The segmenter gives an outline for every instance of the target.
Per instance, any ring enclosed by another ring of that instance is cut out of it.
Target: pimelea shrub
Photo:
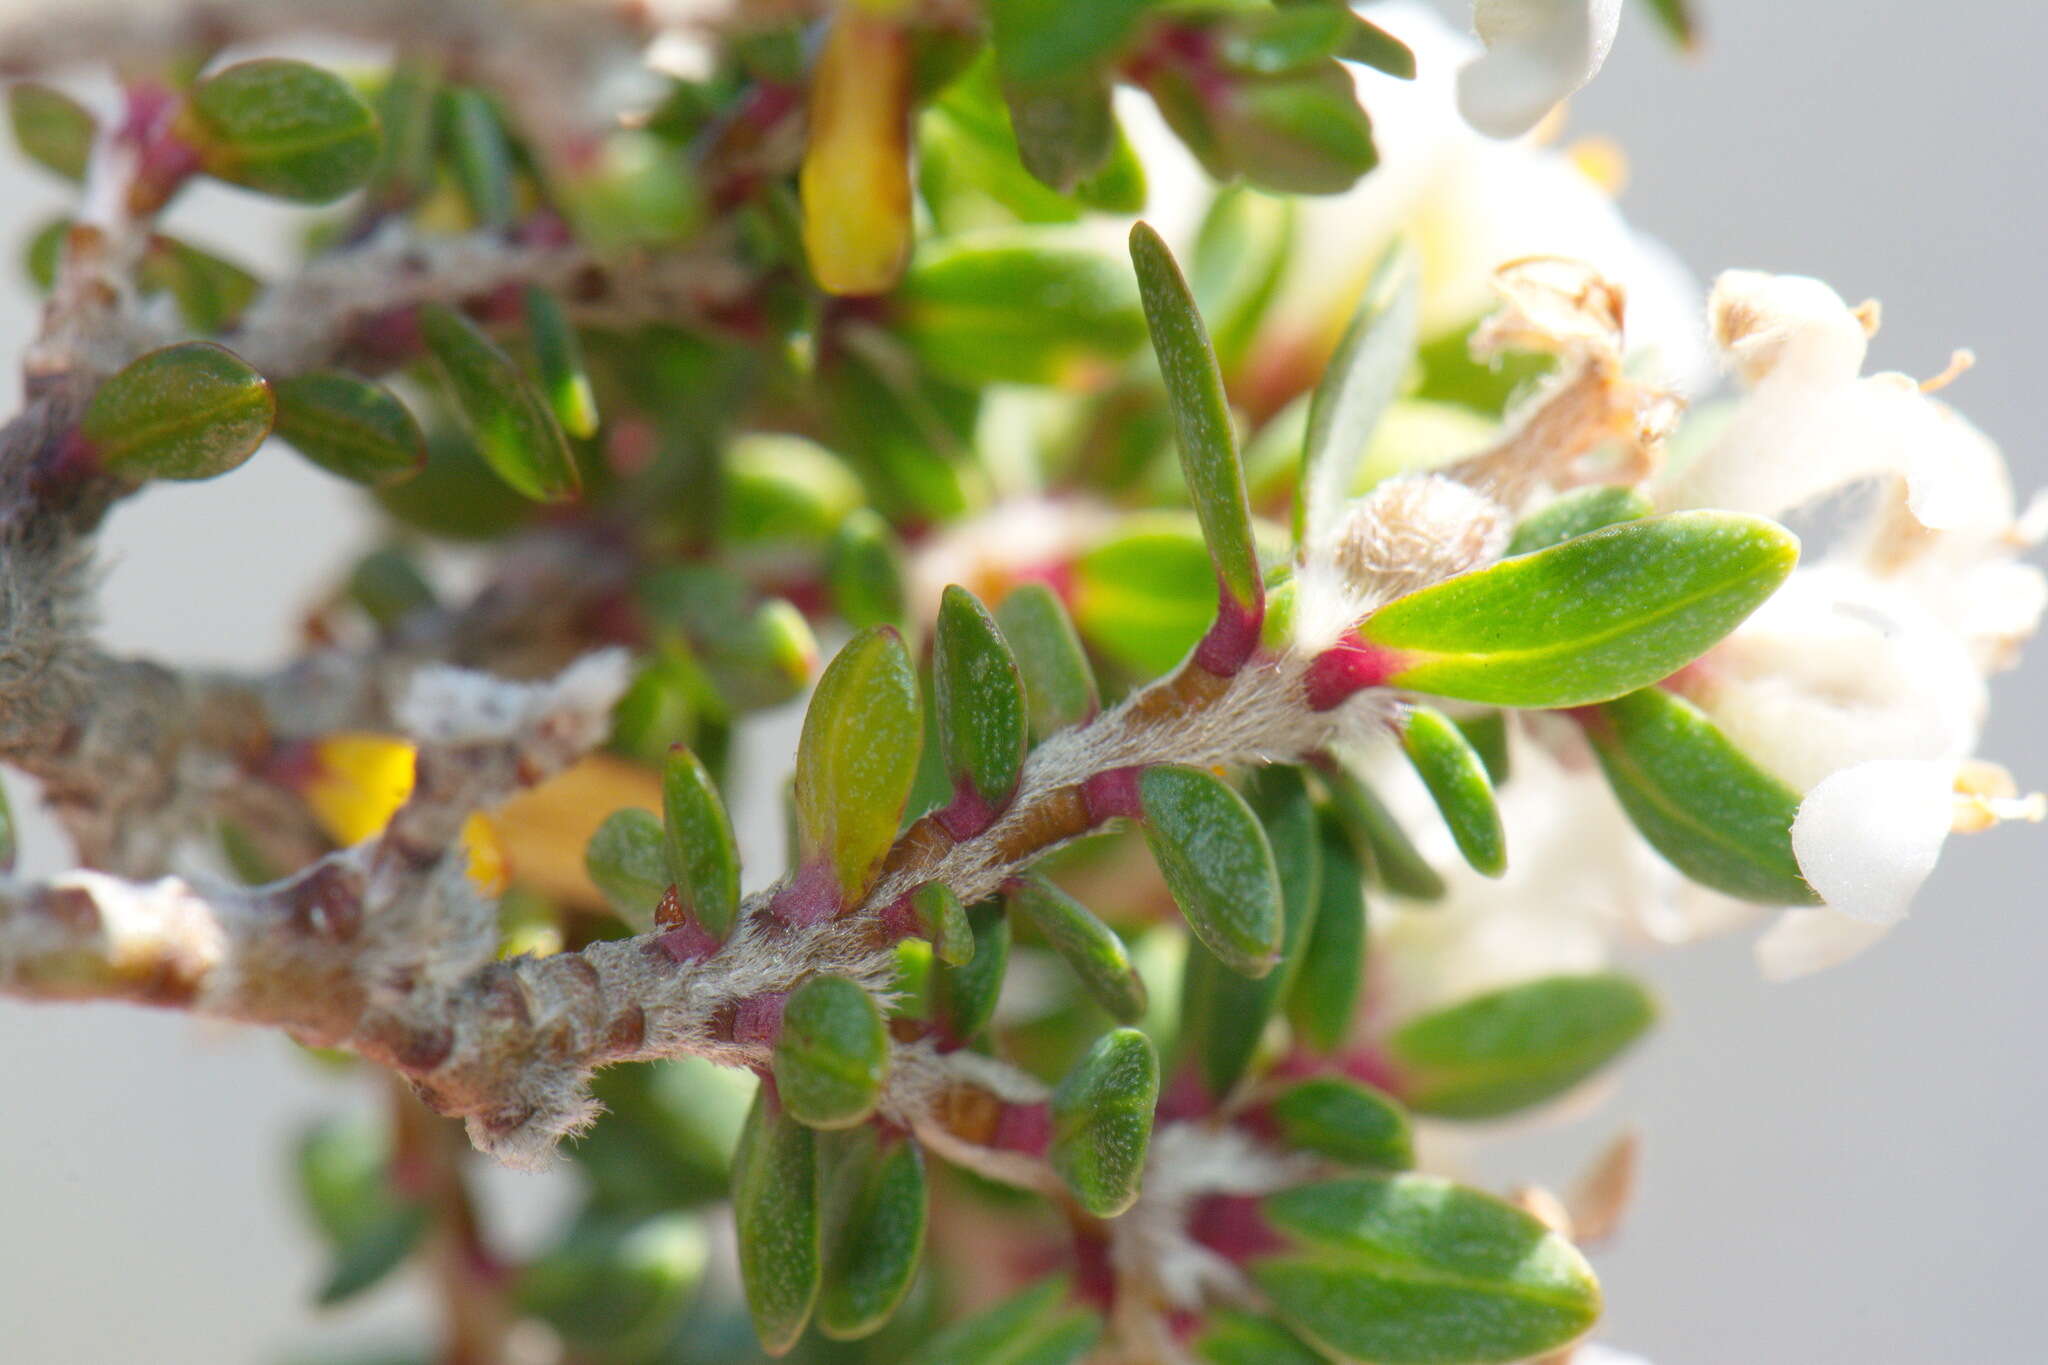
[[[8,93],[22,150],[80,186],[72,215],[34,234],[28,264],[48,296],[19,414],[0,434],[0,755],[39,780],[83,866],[46,882],[0,881],[0,990],[27,1000],[129,1000],[275,1030],[384,1080],[381,1108],[306,1137],[298,1168],[337,1304],[422,1261],[444,1308],[437,1361],[1306,1362],[1566,1361],[1601,1309],[1584,1257],[1625,1204],[1634,1146],[1618,1141],[1570,1198],[1462,1185],[1440,1133],[1549,1106],[1609,1069],[1654,1022],[1652,997],[1606,963],[1617,941],[1681,942],[1758,918],[1763,970],[1787,977],[1850,957],[1901,917],[1948,834],[2042,813],[1975,750],[1987,675],[2012,663],[2044,600],[1997,451],[1922,382],[1861,370],[1877,315],[1810,279],[1727,272],[1705,297],[1610,205],[1601,152],[1528,134],[1600,64],[1618,5],[1478,0],[1474,47],[1411,7],[1183,0],[844,0],[702,7],[388,3],[229,3],[18,19],[0,40],[8,71],[35,78],[111,61],[119,94],[102,109],[33,78]],[[108,654],[92,640],[93,534],[112,507],[159,481],[228,477],[270,437],[377,500],[385,527],[276,671],[242,676]],[[303,265],[269,280],[159,227],[183,188],[208,178],[309,207]],[[517,1167],[573,1166],[581,1203],[531,1256],[490,1244],[474,1204],[468,1148]],[[390,59],[358,71],[256,53],[302,32],[378,40]],[[747,770],[734,737],[801,706],[789,761]],[[1858,489],[1814,550],[1773,519]],[[787,855],[741,866],[734,820],[758,847],[786,823]],[[1645,8],[1683,39],[1690,17],[1670,2]]]

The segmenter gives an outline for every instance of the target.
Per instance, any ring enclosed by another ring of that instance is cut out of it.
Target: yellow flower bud
[[[898,280],[909,254],[912,228],[909,155],[910,47],[907,31],[864,8],[845,8],[835,17],[813,76],[810,92],[808,140],[800,176],[803,238],[814,276],[825,291],[839,295],[869,295],[885,291]]]

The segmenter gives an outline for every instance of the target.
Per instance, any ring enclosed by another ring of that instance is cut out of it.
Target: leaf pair
[[[717,942],[729,935],[739,906],[739,869],[737,849],[727,813],[707,770],[694,754],[679,746],[670,752],[662,775],[663,816],[630,807],[613,812],[593,835],[585,851],[585,869],[614,910],[639,932],[691,922]]]

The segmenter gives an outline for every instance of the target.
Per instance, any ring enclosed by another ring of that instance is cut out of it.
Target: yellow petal
[[[344,732],[325,737],[313,745],[313,771],[302,789],[302,796],[323,831],[339,845],[353,845],[381,831],[410,794],[414,780],[414,748],[407,742],[390,736],[359,732]]]

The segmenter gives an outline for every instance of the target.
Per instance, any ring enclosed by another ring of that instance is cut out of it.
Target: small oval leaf
[[[339,371],[313,371],[284,380],[276,386],[276,433],[312,462],[343,479],[378,487],[408,477],[426,465],[427,448],[424,434],[405,404],[381,386]]]
[[[1646,496],[1629,485],[1602,485],[1579,489],[1556,498],[1518,523],[1504,554],[1510,557],[1539,551],[1604,527],[1651,516],[1656,508]]]
[[[732,1181],[732,1201],[742,1281],[754,1329],[765,1351],[780,1356],[795,1345],[809,1320],[821,1286],[821,1218],[816,1186],[815,1134],[785,1113],[764,1084],[758,1091],[735,1150]]]
[[[1777,589],[1797,560],[1798,539],[1772,522],[1730,513],[1697,510],[1622,523],[1422,589],[1375,612],[1359,631],[1366,646],[1388,652],[1387,683],[1406,689],[1504,706],[1561,708],[1608,700],[1666,677],[1718,642]]]
[[[1396,1170],[1408,1169],[1414,1165],[1412,1134],[1407,1114],[1392,1098],[1375,1089],[1344,1077],[1328,1076],[1309,1079],[1289,1088],[1272,1101],[1268,1112],[1285,1145],[1350,1165]]]
[[[836,611],[856,630],[885,625],[899,628],[904,624],[906,595],[902,545],[885,519],[870,509],[860,508],[847,515],[827,547],[825,574]]]
[[[677,890],[681,907],[716,939],[724,939],[730,932],[740,901],[738,853],[727,812],[707,769],[689,749],[678,746],[670,751],[663,773],[664,841],[667,873]]]
[[[543,393],[566,434],[583,440],[595,435],[600,421],[591,380],[583,357],[581,343],[558,297],[539,286],[529,286],[523,296],[524,314]]]
[[[83,182],[98,128],[95,116],[82,104],[61,90],[38,82],[21,81],[9,86],[8,107],[13,134],[23,154],[61,177],[76,182]]]
[[[940,741],[947,771],[957,790],[969,786],[988,806],[999,809],[1007,803],[1017,784],[1028,742],[1024,687],[1018,664],[994,618],[972,593],[956,584],[944,589],[934,638],[932,668]]]
[[[1633,692],[1578,718],[1624,811],[1652,846],[1690,879],[1738,898],[1768,904],[1818,904],[1819,898],[1801,875],[1789,834],[1801,795],[1738,749],[1704,712],[1681,698],[1655,687]]]
[[[972,937],[973,953],[965,963],[953,965],[942,962],[934,968],[932,990],[934,1020],[954,1042],[966,1043],[982,1032],[992,1018],[1006,971],[1011,930],[1000,900],[979,903],[967,911]]]
[[[1259,977],[1271,970],[1280,956],[1284,926],[1283,901],[1274,857],[1256,817],[1241,797],[1213,773],[1192,767],[1161,765],[1145,769],[1138,782],[1146,838],[1165,881],[1195,936],[1228,967],[1246,976]]]
[[[485,461],[512,489],[537,502],[563,501],[576,495],[581,477],[556,418],[508,356],[470,320],[442,303],[430,303],[420,310],[421,332]]]
[[[1560,1095],[1602,1068],[1636,1041],[1653,1023],[1657,1008],[1643,985],[1616,973],[1553,976],[1490,992],[1407,1022],[1387,1040],[1387,1052],[1400,1077],[1400,1096],[1415,1112],[1453,1118],[1490,1118],[1516,1112]]]
[[[854,637],[823,671],[806,713],[797,753],[795,790],[803,861],[826,860],[845,903],[851,904],[865,891],[894,840],[915,778],[923,740],[923,721],[917,676],[900,636],[890,627],[873,627]]]
[[[1111,371],[1144,344],[1146,326],[1130,276],[1115,260],[1090,249],[1048,242],[1041,236],[978,235],[952,240],[921,252],[893,297],[903,311],[897,324],[913,355],[932,371],[965,385],[1014,384],[1070,386]]]
[[[203,169],[213,177],[263,193],[304,203],[327,203],[365,183],[377,158],[380,141],[375,114],[347,81],[324,69],[289,59],[261,58],[231,65],[195,85],[179,131],[197,152]]]
[[[655,925],[656,913],[671,882],[662,820],[647,810],[629,806],[612,812],[591,836],[584,850],[585,871],[615,912],[637,932],[647,932]]]
[[[1414,900],[1436,900],[1447,892],[1443,879],[1414,846],[1408,835],[1375,791],[1350,770],[1333,763],[1318,770],[1340,826],[1347,832],[1374,882],[1395,895]]]
[[[1433,707],[1411,707],[1400,731],[1403,748],[1445,820],[1462,855],[1474,869],[1489,877],[1499,877],[1506,869],[1505,833],[1484,761],[1457,726]]]
[[[1008,894],[1009,905],[1032,922],[1053,949],[1074,972],[1090,996],[1120,1022],[1131,1023],[1144,1016],[1147,1000],[1146,991],[1121,937],[1084,906],[1043,877],[1027,874],[1014,884]]]
[[[907,1365],[1077,1365],[1100,1337],[1104,1323],[1098,1314],[1071,1301],[1072,1284],[1065,1276],[1056,1276],[1037,1283],[993,1307],[947,1328],[911,1357]]]
[[[1602,1302],[1595,1278],[1575,1248],[1526,1212],[1434,1176],[1360,1177],[1300,1186],[1267,1197],[1262,1204],[1267,1217],[1296,1247],[1252,1262],[1252,1276],[1291,1327],[1338,1358],[1387,1365],[1486,1365],[1540,1356],[1578,1337],[1595,1322]]]
[[[928,1208],[923,1152],[915,1142],[901,1136],[879,1137],[871,1126],[821,1138],[821,1160],[827,1220],[822,1290],[817,1309],[818,1327],[826,1336],[842,1340],[858,1339],[878,1331],[896,1311],[911,1285],[923,1251]]]
[[[474,87],[455,87],[443,92],[440,98],[444,140],[460,190],[478,227],[487,230],[504,230],[514,222],[516,203],[513,185],[512,153],[503,124],[489,96]]]
[[[209,479],[232,470],[253,455],[273,426],[276,408],[271,388],[252,367],[228,350],[210,342],[182,342],[147,353],[104,382],[81,418],[80,433],[101,469],[124,476],[187,481]]]
[[[1076,629],[1057,595],[1043,581],[1021,584],[1003,598],[994,615],[1013,651],[1024,685],[1032,742],[1038,743],[1059,730],[1086,722],[1100,710],[1099,692]]]
[[[788,997],[772,1064],[780,1098],[797,1120],[814,1128],[842,1129],[864,1121],[873,1111],[888,1069],[890,1041],[881,1012],[868,992],[847,978],[827,975],[812,978]]]
[[[1139,1193],[1159,1089],[1158,1057],[1150,1038],[1133,1028],[1120,1028],[1102,1036],[1062,1079],[1051,1098],[1052,1139],[1048,1154],[1051,1164],[1088,1212],[1100,1218],[1114,1217],[1132,1205]]]
[[[966,910],[955,893],[942,883],[934,882],[918,888],[911,896],[911,908],[917,922],[919,935],[932,944],[934,953],[940,963],[957,967],[970,963],[975,953],[975,936]]]
[[[1347,1041],[1364,979],[1367,944],[1367,910],[1363,886],[1363,872],[1350,841],[1327,816],[1318,823],[1322,875],[1316,912],[1287,1003],[1287,1016],[1297,1042],[1318,1053],[1333,1053]]]

